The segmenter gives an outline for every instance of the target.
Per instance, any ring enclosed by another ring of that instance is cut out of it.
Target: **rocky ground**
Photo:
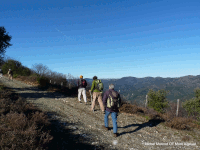
[[[37,88],[32,85],[29,85],[21,81],[14,80],[10,82],[7,77],[0,78],[0,79],[0,80],[4,85],[12,89],[23,97],[30,103],[32,103],[43,111],[47,113],[51,119],[57,119],[63,128],[71,129],[72,133],[72,138],[76,139],[76,136],[73,137],[73,134],[82,136],[82,142],[92,145],[94,145],[98,148],[103,149],[136,150],[155,150],[159,149],[166,150],[174,150],[178,149],[187,150],[200,150],[200,144],[199,139],[200,131],[196,129],[192,131],[181,131],[169,128],[163,125],[163,123],[153,123],[149,122],[144,118],[140,116],[121,113],[119,113],[118,120],[118,129],[119,137],[113,137],[113,130],[106,131],[102,129],[102,125],[104,125],[104,116],[99,107],[100,106],[95,106],[96,112],[90,112],[91,102],[86,105],[82,102],[83,103],[78,103],[77,97],[67,97],[59,93],[44,91]],[[72,149],[67,146],[67,141],[63,139],[60,143],[63,145],[63,149]],[[109,126],[112,127],[111,116],[109,122]]]

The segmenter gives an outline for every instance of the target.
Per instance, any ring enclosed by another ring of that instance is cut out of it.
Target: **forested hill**
[[[200,75],[195,76],[189,75],[188,76],[178,77],[180,78],[175,78],[149,77],[142,78],[130,77],[125,77],[118,79],[101,79],[104,84],[104,90],[107,90],[110,83],[113,83],[115,86],[115,88],[118,92],[120,89],[120,93],[126,97],[126,99],[132,101],[132,100],[141,101],[145,100],[145,97],[149,90],[150,89],[157,90],[164,89],[169,91],[167,98],[167,99],[171,101],[175,101],[177,99],[181,99],[179,100],[184,101],[193,97],[194,97],[194,89],[198,87],[200,87]],[[86,79],[90,84],[92,83],[92,79],[90,79],[86,78]]]

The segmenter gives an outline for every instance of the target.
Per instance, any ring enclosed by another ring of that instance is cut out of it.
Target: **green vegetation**
[[[18,75],[25,76],[30,76],[31,74],[31,70],[28,68],[22,65],[21,62],[11,59],[9,59],[5,61],[2,67],[3,74],[7,74],[7,73],[10,68],[13,72],[13,76],[14,78],[18,76]]]
[[[198,88],[196,89],[195,90],[195,98],[193,98],[184,102],[183,104],[183,108],[189,113],[187,114],[197,117],[197,119],[200,123],[200,89]]]
[[[166,99],[167,91],[163,90],[158,90],[157,92],[152,90],[151,88],[148,93],[148,107],[152,108],[157,111],[161,113],[164,113],[164,108],[167,108],[168,106],[168,101]]]
[[[3,56],[5,52],[5,49],[9,47],[10,46],[12,45],[9,43],[12,37],[9,35],[8,34],[5,29],[4,27],[0,27],[0,63],[2,66],[3,60]]]
[[[40,86],[45,87],[47,87],[49,84],[49,79],[45,77],[37,77],[37,80],[40,85]]]

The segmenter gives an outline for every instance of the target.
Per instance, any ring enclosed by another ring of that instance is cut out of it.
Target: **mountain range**
[[[131,101],[141,102],[145,101],[146,94],[148,93],[149,89],[158,90],[164,89],[165,90],[169,91],[167,98],[170,101],[175,101],[180,98],[180,101],[184,101],[190,99],[194,97],[194,89],[198,87],[200,87],[200,75],[195,76],[189,75],[187,76],[179,77],[175,78],[149,77],[140,78],[132,77],[123,77],[119,79],[101,79],[101,80],[104,85],[104,91],[108,89],[109,85],[109,84],[113,83],[115,86],[115,90],[120,91],[120,94],[123,95],[126,100]],[[86,81],[91,85],[93,80],[86,77]]]

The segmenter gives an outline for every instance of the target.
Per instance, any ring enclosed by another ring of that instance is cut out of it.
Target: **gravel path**
[[[17,93],[18,93],[23,97],[29,102],[39,107],[42,111],[49,112],[54,112],[58,115],[53,115],[49,113],[49,116],[59,119],[62,124],[69,129],[73,129],[74,134],[80,134],[84,138],[88,140],[84,140],[93,145],[104,145],[108,149],[113,149],[140,150],[155,150],[159,149],[166,150],[174,150],[178,149],[187,150],[200,150],[200,143],[193,137],[199,138],[199,131],[180,131],[166,127],[162,124],[154,125],[145,120],[145,118],[139,116],[120,113],[118,117],[118,132],[120,136],[116,138],[113,137],[113,130],[105,131],[101,128],[104,123],[104,116],[100,110],[99,106],[96,106],[96,111],[91,113],[90,108],[91,104],[77,103],[78,101],[77,97],[67,97],[59,93],[52,93],[47,91],[43,91],[31,85],[28,85],[20,81],[14,80],[9,82],[7,77],[2,77],[0,81],[6,86],[13,89]],[[184,142],[182,139],[186,134],[189,140]],[[109,126],[112,127],[111,117],[109,115]],[[195,145],[186,145],[186,143]]]

